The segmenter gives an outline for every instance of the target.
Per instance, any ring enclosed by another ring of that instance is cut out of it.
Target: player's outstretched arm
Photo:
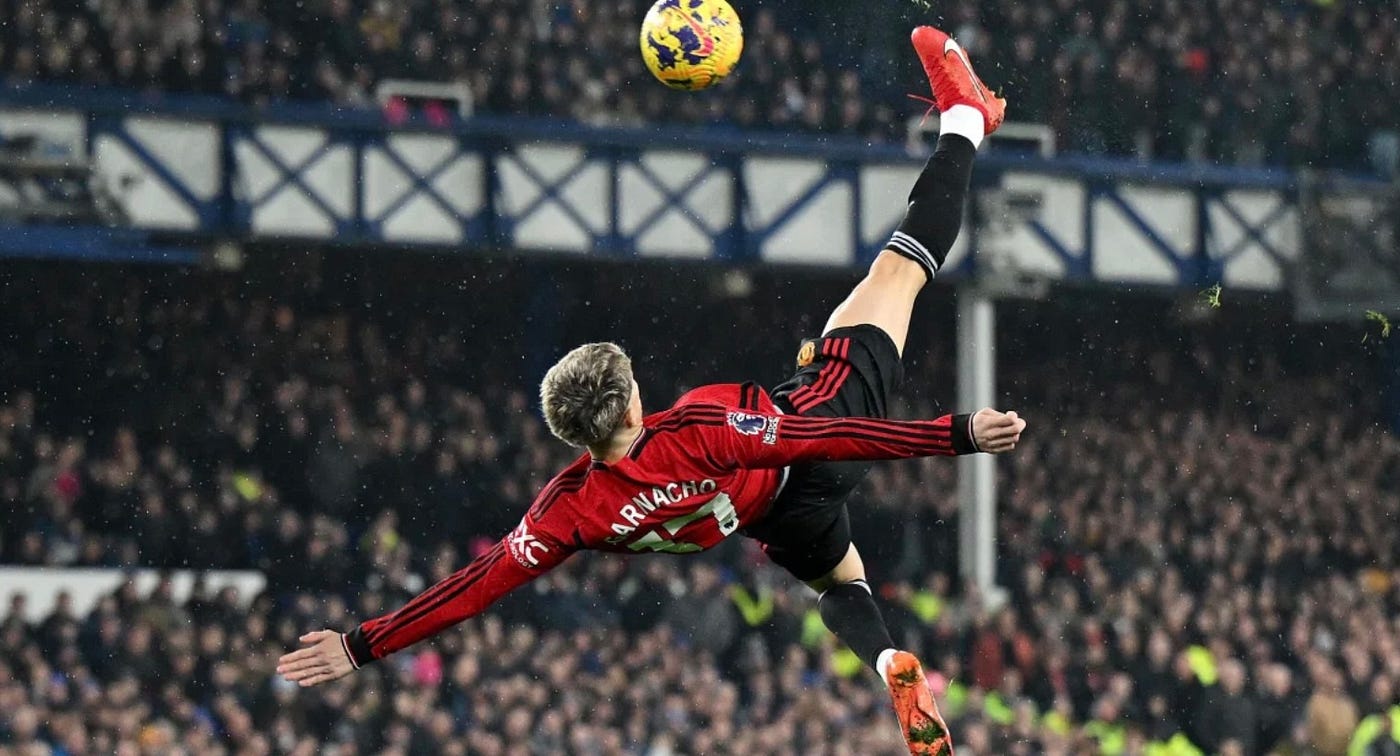
[[[338,679],[363,666],[434,635],[479,613],[510,591],[528,582],[564,560],[573,549],[533,532],[528,515],[521,526],[472,563],[419,594],[398,610],[363,623],[347,633],[325,630],[308,633],[300,638],[305,647],[280,657],[276,669],[278,674],[305,687]]]
[[[1014,412],[1005,413],[989,408],[970,414],[946,415],[933,420],[912,420],[908,421],[852,417],[809,417],[793,415],[756,415],[746,412],[726,412],[716,407],[727,422],[709,422],[706,431],[708,445],[730,464],[743,467],[780,467],[804,461],[877,460],[979,453],[1003,453],[1014,449],[1027,423]]]

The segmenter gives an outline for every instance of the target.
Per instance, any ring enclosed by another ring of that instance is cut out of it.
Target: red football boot
[[[953,745],[948,729],[938,710],[920,664],[916,657],[908,652],[899,651],[892,655],[886,669],[885,677],[903,734],[909,747],[911,756],[953,756]]]
[[[914,29],[911,35],[911,41],[919,56],[929,80],[938,110],[945,111],[954,105],[963,104],[973,107],[982,112],[985,122],[985,134],[989,135],[1001,125],[1005,112],[1006,101],[992,93],[976,75],[965,52],[957,42],[941,30],[930,26],[921,26]]]

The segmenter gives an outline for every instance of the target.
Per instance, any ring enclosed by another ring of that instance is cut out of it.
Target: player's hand
[[[286,679],[303,687],[309,687],[341,678],[349,674],[354,668],[342,641],[341,633],[329,630],[309,632],[299,638],[304,648],[281,656],[275,671]]]
[[[1004,413],[991,408],[984,408],[973,415],[972,422],[972,435],[977,446],[981,451],[994,454],[1007,452],[1014,449],[1027,422],[1013,411]]]

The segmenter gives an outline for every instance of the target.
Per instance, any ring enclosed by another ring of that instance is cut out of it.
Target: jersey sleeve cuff
[[[953,450],[956,455],[972,454],[981,452],[972,436],[972,425],[973,413],[953,415],[951,423],[951,441]]]
[[[376,660],[365,637],[361,627],[357,626],[349,632],[342,635],[342,644],[349,659],[356,670]]]

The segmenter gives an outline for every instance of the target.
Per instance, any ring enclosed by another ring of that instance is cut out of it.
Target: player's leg
[[[939,143],[910,192],[904,219],[865,277],[831,315],[823,332],[863,324],[878,326],[890,336],[902,356],[914,300],[921,289],[941,268],[959,232],[975,153],[982,139],[1000,125],[1006,103],[990,93],[976,76],[960,47],[942,32],[931,27],[919,27],[911,37],[928,76],[937,106],[941,111]]]
[[[798,373],[771,393],[783,411],[808,416],[887,417],[888,401],[902,375],[901,357],[915,297],[941,266],[959,230],[976,144],[1000,123],[1004,103],[986,94],[956,44],[931,27],[920,27],[912,36],[943,112],[939,145],[915,184],[904,221],[865,278],[832,314],[821,339],[805,342],[797,358]],[[816,462],[793,466],[786,487],[765,518],[745,530],[762,543],[771,560],[820,592],[819,610],[828,628],[882,675],[890,690],[911,754],[951,756],[952,745],[915,657],[896,649],[865,579],[864,567],[851,542],[845,496],[864,478],[869,462]]]
[[[960,47],[944,33],[931,27],[918,27],[910,37],[927,73],[937,106],[942,110],[938,145],[911,189],[904,219],[866,275],[829,317],[820,340],[804,344],[798,359],[799,374],[775,390],[774,396],[788,402],[794,411],[807,415],[822,404],[836,400],[835,415],[881,417],[902,376],[902,357],[915,298],[943,264],[959,232],[976,149],[983,137],[999,127],[1006,103],[992,95],[977,78]],[[853,367],[865,384],[863,397],[842,396]]]
[[[948,729],[934,702],[920,663],[914,655],[897,649],[866,580],[863,563],[855,546],[851,544],[841,562],[827,574],[806,583],[819,593],[819,612],[827,627],[865,662],[875,668],[887,685],[911,754],[926,754],[930,756],[952,756],[952,744]]]
[[[822,332],[826,335],[839,328],[865,324],[877,326],[891,337],[898,352],[902,355],[910,322],[914,300],[929,278],[922,267],[911,260],[894,253],[887,249],[879,254],[867,273],[842,303],[837,306],[828,319]]]
[[[850,485],[838,463],[824,463],[796,468],[768,516],[744,530],[745,534],[759,540],[770,559],[819,593],[818,607],[825,626],[883,678],[912,756],[953,756],[952,741],[931,694],[919,662],[912,654],[897,649],[865,577],[864,565],[851,539],[850,520],[844,501]],[[819,406],[817,412],[830,413],[830,403]]]
[[[879,663],[881,655],[895,648],[894,642],[868,584],[863,563],[854,544],[850,544],[845,556],[838,565],[825,575],[815,580],[807,581],[807,585],[819,594],[818,609],[826,626],[864,662],[882,673]]]

